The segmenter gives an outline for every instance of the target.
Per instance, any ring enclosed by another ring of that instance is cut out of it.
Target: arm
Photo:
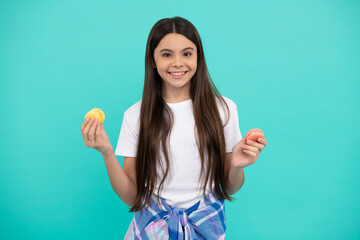
[[[103,126],[103,124],[98,124],[98,122],[90,119],[85,119],[80,129],[86,146],[93,148],[99,151],[102,155],[107,169],[108,175],[110,179],[111,184],[114,190],[124,203],[129,206],[133,206],[135,202],[137,193],[136,180],[136,175],[135,158],[125,157],[124,162],[124,169],[122,169],[116,157],[110,142]]]
[[[227,189],[229,190],[229,194],[234,194],[240,189],[243,184],[244,180],[244,175],[243,168],[255,163],[257,160],[262,149],[267,145],[267,141],[262,138],[258,138],[258,141],[256,142],[249,140],[247,140],[245,144],[245,138],[242,138],[240,142],[235,145],[232,150],[232,153],[226,153],[226,159],[225,170],[228,175],[227,177],[228,179]]]
[[[225,172],[227,183],[226,185],[229,195],[232,195],[236,193],[242,186],[245,180],[244,171],[242,167],[235,167],[231,165],[231,163],[232,153],[226,153]]]
[[[113,151],[109,152],[111,153],[106,154],[102,154],[105,163],[112,187],[116,193],[124,203],[128,206],[132,206],[134,205],[137,193],[136,179],[135,170],[135,158],[125,157],[124,160],[124,170],[120,165]]]

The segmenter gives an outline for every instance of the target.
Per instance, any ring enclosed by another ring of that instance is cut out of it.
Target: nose
[[[173,66],[174,67],[182,67],[183,65],[181,57],[182,56],[176,55],[175,56],[173,59],[174,59]]]

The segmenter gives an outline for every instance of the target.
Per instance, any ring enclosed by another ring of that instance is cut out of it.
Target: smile
[[[188,71],[183,71],[185,72],[172,73],[168,72],[168,73],[172,78],[179,79],[185,76],[187,72]]]

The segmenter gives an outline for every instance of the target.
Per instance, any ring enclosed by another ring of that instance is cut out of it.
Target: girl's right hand
[[[81,127],[82,136],[85,144],[85,146],[96,149],[97,150],[101,153],[107,155],[105,154],[113,153],[113,149],[112,146],[104,129],[103,124],[100,124],[97,120],[90,118],[89,118],[85,120],[84,121]]]

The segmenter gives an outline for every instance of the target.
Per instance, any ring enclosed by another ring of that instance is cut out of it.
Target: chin
[[[186,82],[181,82],[183,83],[178,82],[178,83],[171,82],[169,83],[168,81],[168,85],[169,85],[176,88],[182,88],[188,85],[189,83],[190,85],[190,81]]]
[[[190,84],[190,80],[186,81],[179,81],[168,80],[164,82],[166,83],[165,84],[168,86],[170,86],[174,88],[181,88],[185,87]]]

